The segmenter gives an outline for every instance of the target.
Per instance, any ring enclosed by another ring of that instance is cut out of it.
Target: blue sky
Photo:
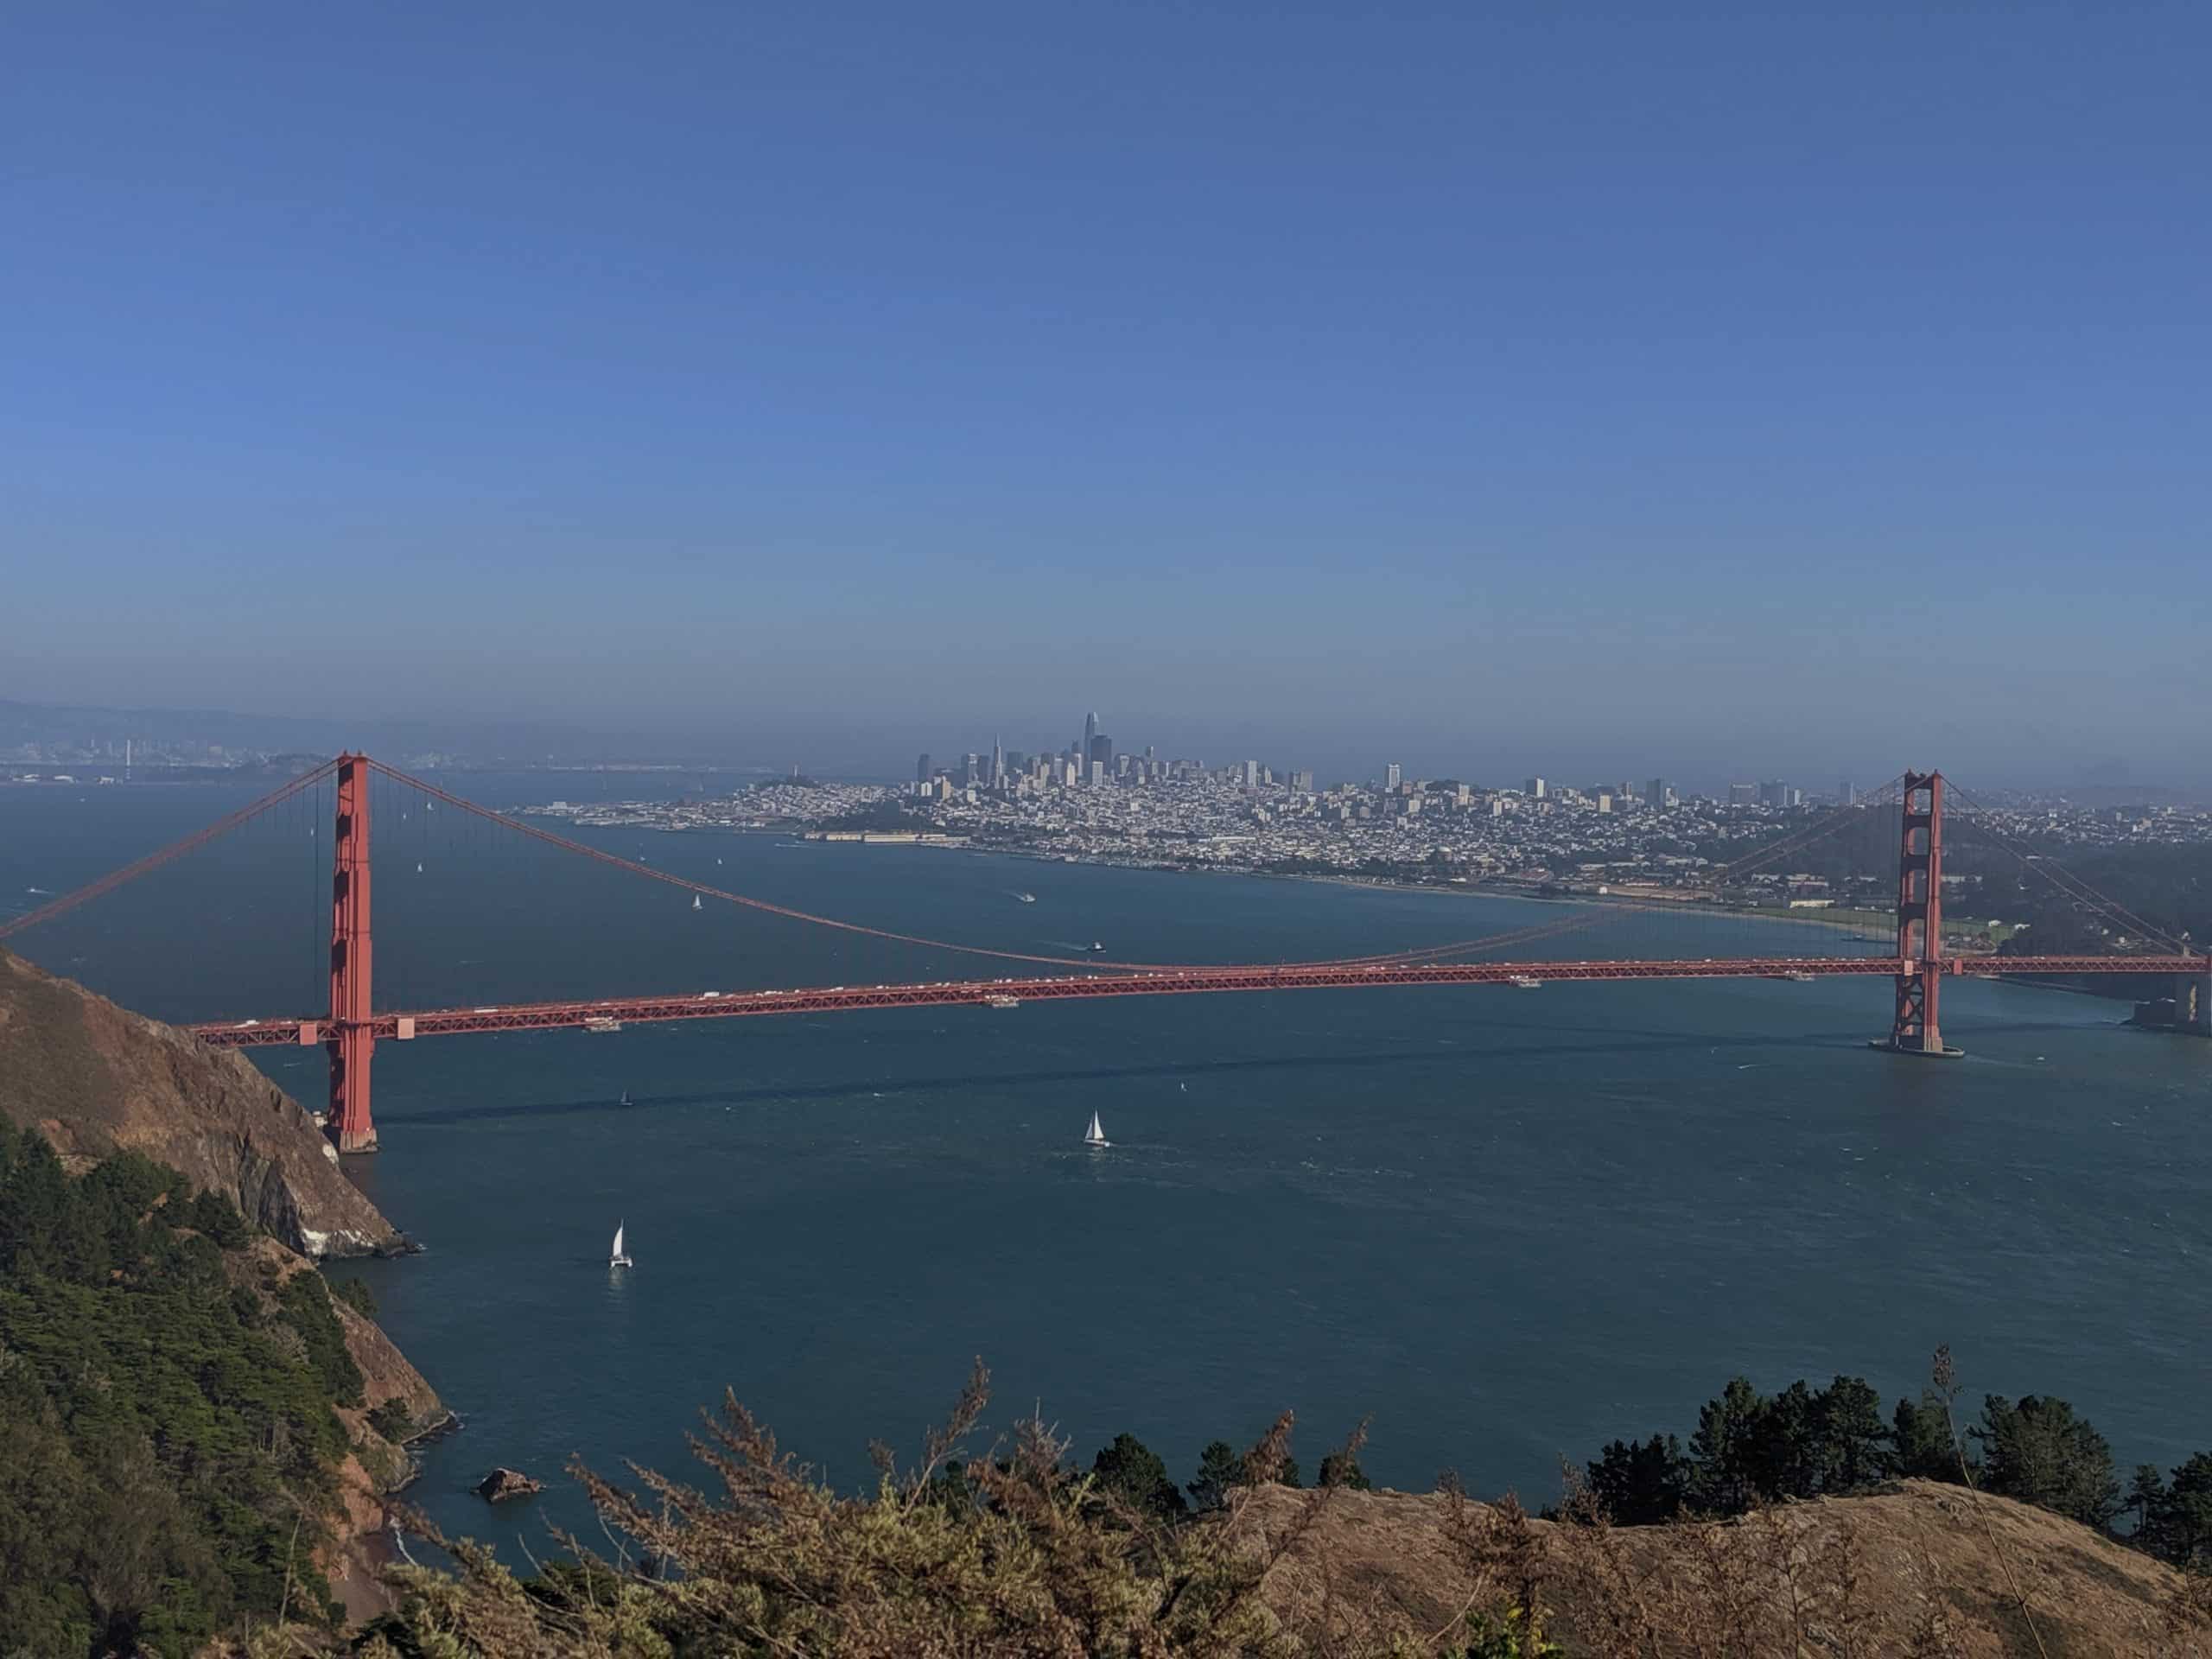
[[[536,718],[713,734],[747,757],[897,766],[918,749],[1064,743],[1092,706],[1120,739],[1215,758],[1461,773],[1890,775],[1911,762],[1993,780],[2210,776],[2212,134],[2204,7],[1009,5],[91,6],[15,13],[1,77],[0,696],[370,717]]]

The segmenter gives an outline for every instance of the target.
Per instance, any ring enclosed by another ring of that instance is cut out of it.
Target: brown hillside
[[[1513,1550],[1493,1509],[1473,1503],[1458,1513],[1445,1496],[1338,1491],[1321,1496],[1268,1487],[1244,1513],[1254,1548],[1283,1551],[1266,1579],[1266,1596],[1289,1630],[1316,1652],[1401,1630],[1421,1641],[1443,1636],[1465,1611],[1533,1578],[1540,1603],[1555,1610],[1553,1634],[1576,1654],[1952,1656],[1966,1659],[2038,1656],[2009,1585],[2018,1582],[2050,1659],[2212,1658],[2212,1605],[2171,1568],[2050,1512],[1916,1479],[1884,1495],[1789,1505],[1732,1522],[1611,1529],[1605,1533],[1530,1521],[1525,1553]],[[1634,1639],[1639,1621],[1668,1633],[1659,1647]]]
[[[395,1230],[338,1168],[334,1154],[308,1115],[236,1052],[213,1049],[172,1027],[140,1016],[0,948],[0,1110],[16,1124],[39,1128],[74,1168],[122,1150],[135,1150],[182,1172],[194,1185],[230,1197],[247,1217],[308,1256],[366,1255],[391,1249],[401,1242]]]

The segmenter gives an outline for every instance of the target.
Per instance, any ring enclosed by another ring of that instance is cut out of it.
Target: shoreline
[[[1235,875],[1263,880],[1310,882],[1387,892],[1415,893],[1444,897],[1507,899],[1535,903],[1591,905],[1657,913],[1700,914],[1826,929],[1840,937],[1853,932],[1855,925],[1824,920],[1818,912],[1792,913],[1766,909],[1721,906],[1701,896],[1687,894],[1680,899],[1561,890],[1548,893],[1489,880],[1430,882],[1342,871],[1282,869],[1226,863],[1178,863],[1149,859],[1052,851],[1039,847],[982,845],[969,837],[871,842],[864,839],[829,842],[809,832],[821,829],[800,821],[728,828],[652,823],[586,824],[570,819],[570,828],[649,830],[657,833],[692,836],[774,836],[792,838],[796,845],[870,846],[966,853],[976,855],[1189,876]],[[2128,1000],[2076,986],[2056,986],[2023,976],[1999,976],[2004,982],[2037,988],[2062,989],[2104,1000]],[[1950,954],[1983,957],[1996,952],[1954,949]],[[543,816],[531,808],[517,809],[523,816]]]

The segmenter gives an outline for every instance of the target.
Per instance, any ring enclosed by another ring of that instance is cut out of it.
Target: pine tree
[[[1838,1376],[1815,1398],[1815,1421],[1821,1445],[1820,1490],[1831,1494],[1859,1491],[1889,1477],[1896,1471],[1890,1435],[1882,1420],[1879,1395],[1861,1377]]]
[[[1116,1495],[1134,1510],[1159,1520],[1173,1520],[1185,1514],[1188,1507],[1159,1456],[1126,1431],[1096,1455],[1092,1472],[1100,1485]]]
[[[1821,1490],[1823,1459],[1815,1397],[1802,1378],[1767,1402],[1758,1416],[1753,1450],[1748,1463],[1758,1494],[1764,1497],[1803,1499],[1815,1496]]]
[[[2167,1497],[2163,1474],[2155,1464],[2139,1464],[2130,1482],[2125,1507],[2133,1516],[2133,1541],[2139,1547],[2159,1555],[2164,1554],[2160,1535]]]
[[[1924,1389],[1917,1402],[1900,1399],[1894,1413],[1892,1439],[1897,1470],[1902,1476],[1958,1483],[1961,1478],[1959,1452],[1953,1440],[1942,1398],[1931,1389]]]
[[[1618,1525],[1651,1524],[1672,1519],[1682,1508],[1690,1484],[1690,1465],[1675,1435],[1655,1435],[1642,1444],[1616,1440],[1605,1447],[1599,1459],[1586,1465],[1588,1491],[1611,1521]]]
[[[2094,1527],[2105,1527],[2120,1510],[2120,1492],[2108,1444],[2087,1420],[2077,1418],[2069,1402],[2050,1396],[2023,1396],[2017,1405],[2001,1395],[1986,1396],[1982,1422],[1971,1432],[1985,1450],[1984,1484],[1988,1491],[2034,1503]]]
[[[2184,1567],[2212,1567],[2212,1452],[2198,1452],[2175,1469],[2159,1516],[2158,1529],[2166,1558]]]
[[[1185,1485],[1194,1509],[1202,1515],[1224,1508],[1230,1490],[1244,1483],[1243,1458],[1226,1441],[1216,1440],[1203,1449],[1196,1478]]]
[[[1699,1426],[1689,1445],[1692,1474],[1690,1497],[1694,1507],[1713,1515],[1738,1515],[1751,1508],[1759,1497],[1763,1422],[1769,1403],[1740,1376],[1731,1380],[1719,1398],[1708,1402],[1700,1410]]]

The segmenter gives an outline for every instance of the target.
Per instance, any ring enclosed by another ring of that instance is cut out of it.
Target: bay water
[[[348,1168],[423,1255],[330,1268],[371,1286],[385,1327],[467,1424],[426,1450],[413,1498],[446,1529],[543,1551],[549,1522],[597,1535],[563,1467],[575,1457],[620,1478],[628,1460],[690,1478],[684,1436],[728,1389],[838,1484],[865,1483],[870,1438],[910,1454],[981,1356],[995,1381],[982,1444],[1037,1408],[1081,1457],[1128,1429],[1187,1479],[1207,1440],[1246,1444],[1290,1407],[1305,1467],[1363,1419],[1377,1483],[1421,1490],[1450,1466],[1475,1491],[1554,1498],[1560,1467],[1615,1437],[1693,1427],[1696,1406],[1738,1371],[1764,1388],[1848,1371],[1894,1396],[1918,1389],[1934,1346],[1948,1342],[1970,1392],[2061,1394],[2105,1431],[2120,1463],[2173,1462],[2212,1441],[2212,1044],[2121,1029],[2122,1003],[1994,983],[1947,987],[1944,1027],[1966,1059],[1915,1063],[1867,1050],[1888,1019],[1887,981],[1639,982],[1158,998],[726,1021],[381,1045],[374,1074],[382,1152]],[[779,903],[926,937],[1015,951],[1168,963],[1332,957],[1554,924],[1573,908],[1518,899],[1103,868],[960,852],[625,830],[578,832],[612,850]],[[688,896],[423,809],[396,792],[376,802],[378,1005],[397,1007],[1041,971],[816,929]],[[14,944],[32,958],[156,1016],[188,1020],[314,1010],[327,923],[327,798],[305,800]],[[251,791],[198,785],[0,789],[0,913],[29,906],[220,816]],[[1510,952],[1554,957],[1856,949],[1812,931],[1630,913]],[[667,778],[474,774],[457,788],[495,805],[667,791]],[[467,1490],[493,1464],[548,1479],[544,1497],[492,1511]],[[270,1048],[254,1057],[309,1105],[325,1087],[321,1052]],[[610,1273],[606,1249],[619,1218],[637,1266]],[[1115,1145],[1096,1154],[1079,1142],[1095,1109]]]

